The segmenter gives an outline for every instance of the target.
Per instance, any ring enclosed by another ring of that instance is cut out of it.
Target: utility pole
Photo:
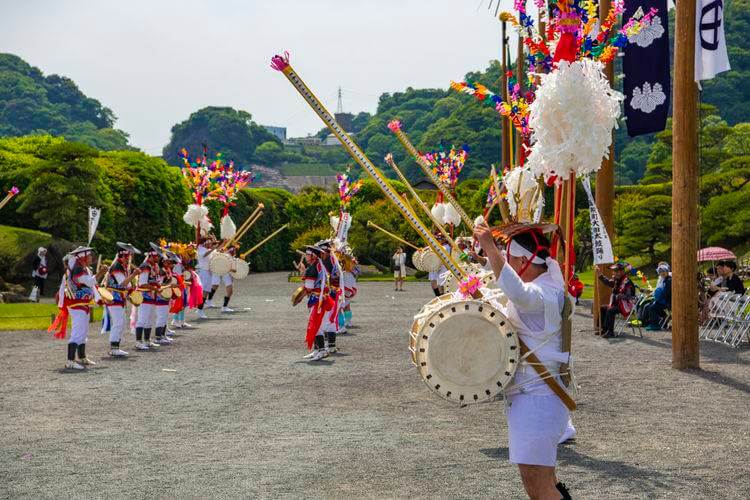
[[[680,1],[676,3],[676,25],[674,54],[673,109],[673,176],[672,199],[672,262],[673,270],[672,293],[672,367],[676,369],[699,368],[698,305],[696,278],[698,269],[697,260],[698,241],[697,236],[699,177],[697,146],[697,90],[695,82],[695,57],[696,11],[694,2]]]

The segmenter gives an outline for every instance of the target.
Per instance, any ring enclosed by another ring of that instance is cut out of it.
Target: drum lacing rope
[[[568,352],[568,362],[566,363],[569,367],[567,372],[555,371],[550,370],[543,362],[535,363],[531,363],[527,361],[527,358],[533,354],[556,336],[559,334],[555,331],[542,340],[538,345],[528,351],[520,357],[519,362],[527,366],[543,366],[547,374],[544,376],[537,374],[537,378],[532,379],[520,384],[514,384],[507,387],[505,392],[508,393],[515,389],[534,384],[538,384],[549,378],[553,378],[564,375],[569,375],[573,381],[572,364],[572,356]],[[575,387],[575,383],[572,382],[571,386]]]

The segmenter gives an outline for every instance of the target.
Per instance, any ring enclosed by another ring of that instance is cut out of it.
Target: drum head
[[[442,267],[442,262],[437,254],[430,249],[424,252],[422,259],[422,264],[425,271],[432,272],[438,271]]]
[[[293,293],[291,299],[292,305],[295,306],[299,304],[301,302],[305,295],[304,294],[305,289],[304,286],[299,286]]]
[[[431,390],[447,400],[465,404],[490,401],[508,385],[514,374],[520,355],[518,337],[503,314],[486,302],[475,300],[462,300],[445,303],[426,319],[416,338],[416,357],[419,373]]]
[[[113,294],[107,289],[102,287],[97,287],[97,290],[101,298],[104,302],[111,302],[115,299],[114,298]]]
[[[218,275],[223,275],[229,273],[232,267],[233,263],[233,257],[228,254],[220,252],[213,252],[210,256],[209,265],[209,269],[211,273]]]
[[[235,258],[233,264],[233,270],[229,272],[233,278],[239,280],[245,279],[249,274],[249,266],[247,262],[239,258]]]
[[[159,294],[163,299],[167,300],[171,299],[173,295],[173,291],[172,288],[165,288],[161,290],[160,290]]]
[[[421,248],[420,250],[416,250],[412,255],[412,263],[415,269],[419,270],[420,271],[426,271],[423,267],[422,261],[423,253]]]
[[[184,271],[183,271],[182,275],[185,280],[190,280],[192,279],[192,275],[190,271],[186,270]]]
[[[138,306],[142,304],[144,299],[142,292],[138,291],[139,290],[135,290],[130,293],[128,297],[130,301],[134,306]]]

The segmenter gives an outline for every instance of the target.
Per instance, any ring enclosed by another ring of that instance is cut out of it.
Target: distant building
[[[326,146],[336,146],[340,144],[339,140],[338,140],[334,134],[329,134],[323,143]],[[356,135],[353,133],[347,133],[347,135],[353,138]]]
[[[313,136],[307,136],[309,137],[291,138],[287,140],[291,144],[306,146],[313,146],[320,145],[324,142],[320,138]]]
[[[273,135],[283,142],[286,141],[287,135],[287,131],[286,127],[281,127],[262,125],[266,130]]]

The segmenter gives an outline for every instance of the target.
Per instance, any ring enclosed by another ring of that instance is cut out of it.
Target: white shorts
[[[212,281],[213,277],[212,273],[208,270],[202,269],[197,270],[199,276],[204,293],[209,293],[212,285]]]
[[[211,286],[218,286],[222,281],[225,286],[232,286],[233,282],[233,278],[232,278],[231,274],[225,274],[220,276],[213,273],[212,278]]]
[[[508,425],[509,449],[509,461],[514,464],[537,465],[554,467],[556,465],[557,447],[560,439],[567,427],[570,412],[557,395],[542,395],[516,394],[508,397],[506,404],[506,414]]]

